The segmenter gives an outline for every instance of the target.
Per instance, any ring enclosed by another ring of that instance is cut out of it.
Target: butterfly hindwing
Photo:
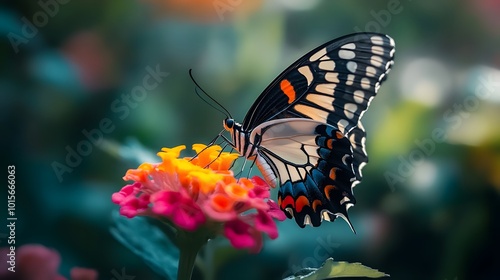
[[[357,181],[361,181],[362,177],[362,168],[367,164],[368,160],[368,154],[367,156],[365,141],[366,143],[366,133],[360,121],[357,126],[352,129],[349,133],[348,138],[351,144],[353,151],[353,156],[354,160],[353,162],[353,166]]]
[[[333,126],[306,119],[291,118],[284,120],[278,120],[267,122],[253,130],[253,134],[259,134],[261,138],[259,149],[260,160],[258,159],[257,164],[268,181],[274,179],[278,181],[280,188],[278,199],[280,207],[286,214],[290,218],[294,217],[298,225],[302,227],[308,224],[319,226],[323,220],[333,221],[337,215],[347,219],[347,208],[355,203],[351,188],[352,182],[355,178],[353,167],[353,154],[349,140],[338,129]],[[275,174],[279,175],[273,178]]]

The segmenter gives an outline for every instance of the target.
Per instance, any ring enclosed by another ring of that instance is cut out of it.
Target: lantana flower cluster
[[[125,186],[118,192],[113,194],[112,201],[120,206],[120,214],[130,218],[140,215],[148,215],[168,218],[178,229],[191,232],[207,226],[218,230],[229,240],[233,247],[240,249],[246,248],[253,252],[258,252],[262,247],[262,233],[267,234],[273,240],[279,235],[273,218],[281,220],[286,219],[277,204],[270,199],[269,187],[264,180],[256,176],[250,179],[244,178],[236,179],[230,167],[238,155],[233,153],[221,152],[221,147],[216,145],[207,147],[201,144],[194,144],[193,149],[198,155],[193,158],[179,158],[181,151],[185,149],[184,145],[171,148],[164,148],[157,155],[163,160],[158,163],[143,163],[136,169],[129,169],[123,179],[134,183]]]

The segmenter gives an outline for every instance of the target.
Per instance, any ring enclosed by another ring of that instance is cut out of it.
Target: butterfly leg
[[[230,145],[231,143],[227,141],[226,137],[225,137],[221,134],[225,131],[223,129],[217,136],[208,143],[204,149],[203,149],[190,159],[190,161],[191,161],[196,158],[207,149],[215,144],[218,139],[223,138],[224,141],[229,143]],[[212,162],[209,164],[210,165]]]
[[[224,147],[223,146],[221,150],[218,154],[217,157],[216,157],[210,162],[205,166],[203,167],[206,168],[207,168],[213,163],[217,160],[224,151],[228,145],[229,144],[225,144]]]

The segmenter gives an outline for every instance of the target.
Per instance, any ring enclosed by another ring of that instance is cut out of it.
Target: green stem
[[[177,280],[190,280],[191,278],[195,262],[198,251],[207,243],[208,239],[206,235],[201,232],[187,232],[180,229],[177,233],[177,239],[180,252],[180,255],[178,267],[178,273]]]

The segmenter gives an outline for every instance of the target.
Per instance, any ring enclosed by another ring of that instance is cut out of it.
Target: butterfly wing
[[[260,135],[260,142],[256,161],[259,168],[268,182],[278,181],[280,185],[278,197],[278,204],[289,218],[294,217],[300,227],[310,224],[314,226],[319,226],[322,220],[332,221],[338,216],[343,217],[351,227],[346,210],[355,203],[351,186],[355,178],[353,167],[354,156],[349,140],[334,126],[303,118],[291,118],[289,119],[279,119],[263,123],[254,129],[251,136]]]
[[[365,133],[359,122],[392,65],[395,49],[393,39],[386,35],[375,33],[356,33],[339,38],[320,46],[299,59],[277,77],[264,91],[258,98],[249,111],[242,124],[244,131],[250,131],[260,124],[273,120],[287,118],[308,118],[337,127],[342,133],[347,135],[352,144],[354,152],[354,167],[357,180],[361,180],[361,169],[368,160],[364,145],[365,139]]]

